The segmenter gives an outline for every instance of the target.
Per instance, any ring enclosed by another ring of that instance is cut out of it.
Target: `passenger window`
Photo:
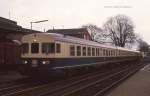
[[[99,48],[99,56],[103,55],[102,54],[102,50],[103,49]]]
[[[31,46],[31,53],[39,53],[39,43],[32,43]]]
[[[121,51],[119,49],[119,57],[121,55]]]
[[[92,56],[95,56],[95,48],[92,48]]]
[[[113,49],[112,52],[112,56],[116,55],[113,53],[115,53]]]
[[[82,47],[83,56],[86,56],[86,47]]]
[[[119,56],[119,51],[117,49],[116,53],[117,55],[115,56]]]
[[[27,43],[23,43],[21,46],[21,50],[23,54],[30,52],[29,51],[29,44]]]
[[[117,51],[115,50],[114,52],[114,56],[117,56]]]
[[[91,47],[88,47],[88,56],[91,56]]]
[[[111,50],[109,50],[109,56],[111,56]]]
[[[110,51],[108,49],[107,51],[107,56],[111,55],[110,54]]]
[[[96,56],[99,56],[99,51],[97,47],[96,50]]]
[[[97,48],[98,52],[98,56],[100,56],[100,52],[99,48]]]
[[[103,49],[103,56],[105,56],[105,49]]]
[[[108,56],[108,50],[106,50],[106,56]]]
[[[60,53],[61,49],[60,51],[61,47],[60,44],[57,43],[56,46],[56,53]]]
[[[81,56],[81,46],[77,46],[77,56]]]
[[[75,56],[75,47],[76,46],[72,45],[70,47],[70,54],[71,56]]]

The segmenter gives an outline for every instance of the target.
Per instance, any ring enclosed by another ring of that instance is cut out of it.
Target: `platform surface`
[[[150,96],[150,64],[147,65],[132,76],[126,80],[121,84],[117,87],[112,90],[108,93],[107,92],[106,96]]]
[[[24,78],[26,77],[21,75],[17,72],[13,71],[10,71],[6,72],[0,72],[0,83],[1,83],[9,81],[16,80],[19,79]]]

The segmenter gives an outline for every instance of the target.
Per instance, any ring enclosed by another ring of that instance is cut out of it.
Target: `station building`
[[[53,33],[57,33],[71,36],[84,39],[88,40],[92,40],[92,39],[89,32],[88,32],[87,28],[76,28],[72,29],[55,29],[49,30],[46,32]]]

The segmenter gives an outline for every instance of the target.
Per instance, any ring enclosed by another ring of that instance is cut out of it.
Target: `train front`
[[[51,73],[48,71],[52,71],[52,67],[54,66],[52,62],[54,61],[55,53],[55,44],[54,40],[50,34],[40,33],[34,33],[36,34],[31,34],[23,36],[22,41],[22,51],[21,55],[22,63],[19,69],[20,73],[23,75],[30,75],[28,76],[35,75],[33,76],[42,74]]]

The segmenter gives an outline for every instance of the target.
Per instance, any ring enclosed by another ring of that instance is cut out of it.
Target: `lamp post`
[[[30,22],[31,26],[31,31],[32,29],[32,23],[39,23],[49,21],[47,20],[42,20],[40,21]]]

